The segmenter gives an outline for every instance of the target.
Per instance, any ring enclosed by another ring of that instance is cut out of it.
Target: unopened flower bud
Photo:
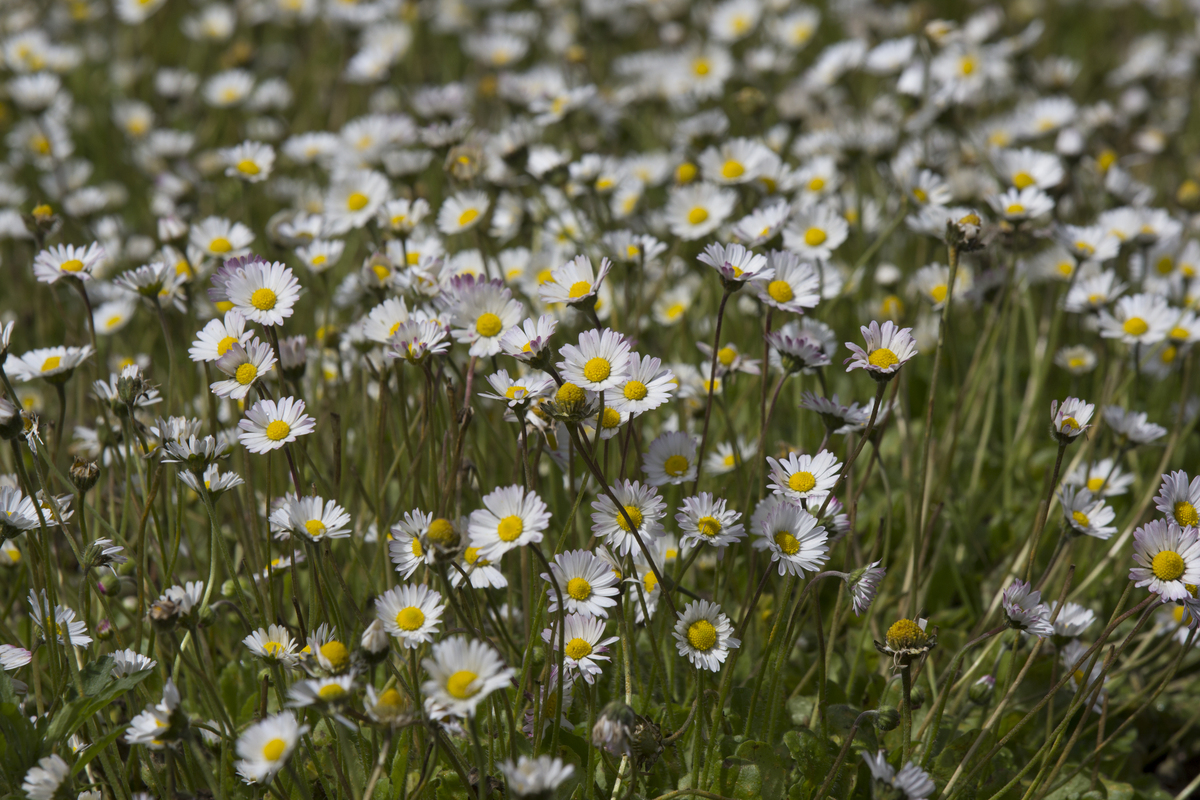
[[[613,755],[625,755],[632,754],[631,739],[638,716],[633,708],[620,701],[612,701],[602,709],[591,732],[592,745],[606,749]]]
[[[115,575],[111,573],[104,573],[100,578],[98,582],[98,589],[106,596],[113,596],[120,590],[120,579]]]
[[[100,470],[98,463],[76,456],[69,470],[69,476],[78,493],[82,495],[87,493],[97,482]]]
[[[390,650],[390,638],[379,619],[375,619],[364,631],[361,638],[361,647],[368,660],[373,662],[383,659]]]
[[[95,629],[98,638],[102,641],[106,641],[112,638],[115,632],[115,628],[109,619],[102,619],[98,624]]]
[[[995,687],[995,677],[991,675],[985,675],[972,684],[968,691],[968,696],[971,701],[978,705],[984,705],[990,702],[993,696]]]
[[[899,711],[893,706],[885,705],[879,707],[877,715],[875,719],[875,725],[878,731],[886,733],[893,730],[900,724],[900,716]]]

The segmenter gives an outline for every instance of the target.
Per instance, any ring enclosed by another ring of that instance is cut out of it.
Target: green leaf
[[[735,755],[754,764],[759,773],[759,796],[766,800],[779,800],[783,797],[786,772],[783,764],[775,752],[767,743],[760,741],[746,741],[739,746]]]
[[[98,659],[85,665],[80,671],[80,676],[83,687],[83,695],[90,697],[97,695],[110,680],[113,661],[112,655],[103,655]]]
[[[45,738],[48,743],[58,743],[63,741],[77,730],[93,715],[102,710],[117,698],[121,696],[140,683],[152,673],[149,669],[117,679],[109,683],[94,697],[82,697],[69,701],[55,714],[46,731]]]
[[[1102,776],[1100,780],[1104,787],[1106,792],[1107,800],[1133,800],[1135,789],[1131,784],[1117,781],[1110,780]]]
[[[105,749],[116,741],[124,732],[126,728],[118,727],[106,734],[100,739],[86,748],[70,770],[72,775],[78,774],[89,762],[102,753]]]
[[[784,743],[795,762],[799,772],[806,780],[819,783],[825,776],[833,764],[828,752],[828,748],[812,730],[805,728],[801,729],[789,731],[784,735]]]

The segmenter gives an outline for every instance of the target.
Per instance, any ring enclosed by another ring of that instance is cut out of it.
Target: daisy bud
[[[981,237],[982,229],[982,221],[979,215],[973,211],[958,218],[947,222],[946,233],[946,240],[949,245],[961,251],[971,251],[981,249],[984,245]]]
[[[114,636],[115,628],[109,619],[102,619],[96,627],[97,638],[102,641],[110,640]],[[113,578],[109,575],[104,578]]]
[[[381,621],[376,618],[364,631],[361,638],[361,646],[369,661],[378,661],[388,653],[390,648],[390,642],[389,637]]]
[[[971,701],[978,705],[986,705],[990,702],[994,693],[995,685],[995,677],[991,675],[984,675],[972,684],[968,691],[968,696]]]
[[[900,723],[900,715],[898,710],[894,706],[888,705],[884,705],[879,707],[875,722],[876,729],[884,733],[889,732],[897,728]]]
[[[602,748],[614,755],[626,755],[631,754],[630,740],[633,734],[633,729],[637,722],[637,715],[633,708],[620,701],[611,701],[602,709],[591,732],[591,739],[594,746]]]
[[[120,582],[119,578],[111,573],[107,573],[102,575],[98,582],[98,588],[103,595],[108,596],[113,596],[120,590]]]
[[[85,494],[96,484],[99,474],[99,466],[97,462],[84,459],[76,456],[69,470],[69,476],[78,493]]]

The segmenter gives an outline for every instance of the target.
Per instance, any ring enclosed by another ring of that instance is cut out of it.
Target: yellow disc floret
[[[706,652],[712,649],[717,643],[717,633],[715,628],[709,620],[701,619],[691,624],[687,631],[687,639],[690,645],[697,650]]]

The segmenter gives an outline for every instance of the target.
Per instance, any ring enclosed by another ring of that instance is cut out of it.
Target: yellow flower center
[[[715,627],[707,620],[701,619],[691,624],[687,631],[687,640],[694,649],[704,652],[711,650],[717,644],[717,633]]]
[[[644,516],[640,509],[635,506],[627,505],[623,509],[639,530],[643,522]],[[626,532],[631,532],[629,525],[625,518],[625,515],[618,514],[616,520],[619,527]]]
[[[397,709],[403,706],[403,698],[397,690],[393,689],[388,689],[378,697],[376,705],[393,709]]]
[[[1034,184],[1035,182],[1034,178],[1027,172],[1019,172],[1012,177],[1012,182],[1015,187],[1019,189],[1024,189]]]
[[[305,528],[309,536],[314,539],[320,538],[326,532],[327,528],[321,520],[317,519],[312,519],[305,522]]]
[[[517,385],[513,385],[506,390],[505,394],[508,399],[519,399],[525,396],[528,391],[526,387]]]
[[[496,336],[501,330],[503,326],[502,322],[499,316],[491,312],[487,312],[477,317],[476,327],[477,333],[481,336],[488,338]]]
[[[778,547],[787,555],[791,556],[797,554],[800,548],[799,541],[789,531],[777,531],[774,536],[774,540]]]
[[[62,358],[59,356],[52,356],[45,359],[41,368],[41,372],[47,372],[59,368],[61,364]]]
[[[1088,490],[1093,493],[1099,492],[1105,482],[1105,478],[1093,477],[1088,480],[1086,485]]]
[[[268,641],[262,644],[262,649],[266,655],[273,658],[278,657],[285,649],[281,643],[274,641]]]
[[[973,73],[976,67],[975,61],[972,57],[966,56],[961,58],[959,64],[960,70],[963,75],[969,75]]]
[[[1131,317],[1123,323],[1123,328],[1126,333],[1132,336],[1140,336],[1146,333],[1149,327],[1147,322],[1143,319],[1139,317]]]
[[[566,382],[557,390],[555,398],[557,403],[566,406],[572,406],[583,402],[586,397],[584,390],[572,383]]]
[[[391,275],[391,270],[387,265],[381,264],[375,264],[370,267],[380,282],[384,282],[390,279]]]
[[[595,357],[588,360],[584,367],[583,373],[585,378],[592,383],[599,383],[605,381],[611,373],[611,365],[609,361],[601,357]]]
[[[250,301],[255,308],[262,311],[270,310],[274,308],[277,302],[277,295],[269,288],[264,287],[256,290],[252,295]]]
[[[944,284],[940,284],[935,286],[931,289],[930,294],[935,303],[941,303],[945,301],[948,293],[948,287]]]
[[[713,516],[703,516],[697,520],[697,527],[699,533],[708,538],[712,538],[719,534],[722,528],[721,522]]]
[[[815,247],[821,245],[827,240],[827,236],[826,232],[819,228],[813,227],[809,227],[805,233],[804,240],[807,245],[811,247]]]
[[[787,281],[780,280],[776,280],[769,283],[768,288],[768,295],[775,301],[779,303],[786,303],[791,301],[794,297],[794,293],[792,287]]]
[[[682,455],[676,454],[668,457],[664,462],[663,468],[665,473],[672,477],[680,477],[688,471],[689,467],[688,459]]]
[[[699,58],[693,61],[693,70],[696,75],[703,76],[707,75],[711,69],[711,65],[707,59]]]
[[[464,227],[475,221],[479,216],[479,211],[474,208],[468,208],[461,213],[458,219],[458,224],[460,227]]]
[[[1155,577],[1163,581],[1176,581],[1185,573],[1185,564],[1181,556],[1174,551],[1164,550],[1155,555],[1152,561],[1151,570]]]
[[[564,651],[567,656],[573,659],[578,660],[590,655],[593,651],[592,646],[584,639],[577,637],[567,642]]]
[[[639,401],[643,399],[647,396],[648,390],[644,383],[636,380],[632,380],[627,383],[624,388],[623,393],[626,399],[633,401]]]
[[[513,515],[509,515],[501,520],[498,526],[497,533],[500,540],[507,542],[511,542],[517,539],[523,532],[524,526],[523,521],[519,516]]]
[[[592,287],[588,281],[581,280],[574,283],[569,290],[569,297],[572,299],[576,299],[585,296],[591,291]]]
[[[1167,364],[1172,364],[1177,355],[1177,349],[1173,346],[1168,345],[1161,352],[1159,356],[1162,363]]]
[[[723,178],[730,180],[740,177],[745,173],[745,169],[743,165],[735,160],[726,160],[721,169],[721,173]]]
[[[285,439],[290,433],[290,427],[288,423],[281,420],[275,420],[268,425],[265,432],[268,439],[275,441],[279,441]]]
[[[592,588],[589,582],[585,579],[581,577],[574,577],[569,580],[567,584],[567,593],[573,600],[582,601],[588,599],[592,593]]]
[[[1017,215],[1025,213],[1025,207],[1021,204],[1016,203],[1006,206],[1006,213],[1010,215]]]
[[[1183,526],[1193,527],[1200,523],[1200,515],[1194,505],[1186,501],[1179,501],[1174,506],[1174,515],[1176,522]]]
[[[460,670],[451,675],[447,681],[446,690],[453,697],[457,699],[465,699],[471,697],[479,691],[479,687],[473,688],[471,686],[478,678],[477,674],[468,670]]]
[[[825,187],[826,183],[824,179],[820,177],[813,177],[808,184],[808,189],[813,192],[819,192]]]
[[[369,204],[369,199],[365,194],[358,192],[354,192],[349,195],[346,202],[348,209],[352,211],[359,211]]]
[[[893,351],[887,348],[879,348],[869,353],[868,362],[873,366],[880,369],[886,369],[898,364],[899,360]]]
[[[1087,528],[1090,524],[1090,521],[1087,515],[1083,512],[1077,510],[1072,513],[1072,518],[1079,526]]]
[[[917,623],[909,619],[901,619],[894,623],[888,630],[886,636],[886,644],[893,650],[901,650],[923,645],[927,640],[927,635]]]
[[[78,259],[70,259],[61,264],[61,270],[67,272],[78,272],[82,270],[84,266],[83,262]]]
[[[1071,417],[1067,417],[1062,420],[1061,427],[1062,432],[1067,433],[1080,430],[1081,426],[1075,418]]]
[[[733,363],[738,353],[731,347],[726,346],[718,350],[717,357],[719,363],[728,368]]]
[[[1157,272],[1162,275],[1169,275],[1174,269],[1174,260],[1169,256],[1162,256],[1158,261],[1156,265]]]
[[[285,741],[279,738],[274,738],[267,742],[263,747],[261,752],[264,759],[270,761],[277,761],[281,759],[286,749],[286,745]]]
[[[226,237],[215,237],[210,243],[209,250],[214,253],[226,253],[232,251],[232,245]]]
[[[413,631],[418,629],[425,623],[425,615],[421,609],[409,606],[400,611],[397,615],[395,621],[397,625],[401,630],[408,631]]]
[[[919,187],[915,187],[912,191],[913,196],[918,202],[923,204],[928,201],[928,193]]]
[[[789,487],[794,491],[801,493],[808,492],[815,488],[816,484],[815,476],[811,473],[806,471],[799,471],[792,474],[788,481]]]
[[[648,571],[643,577],[643,583],[645,594],[652,594],[658,584],[657,578],[653,571]]]
[[[693,208],[688,212],[687,219],[688,223],[692,225],[699,225],[705,222],[709,216],[709,212],[705,208],[697,206]]]
[[[679,183],[687,183],[695,179],[697,172],[697,167],[693,164],[689,162],[682,162],[676,170],[676,178]]]
[[[244,363],[237,368],[235,375],[237,382],[243,386],[248,385],[254,381],[258,373],[255,365],[251,363]]]
[[[339,670],[345,667],[349,661],[349,651],[343,643],[335,640],[331,640],[320,647],[320,653],[332,666],[335,670]]]
[[[619,412],[611,408],[604,408],[601,423],[602,429],[610,430],[619,426],[621,421],[621,416]]]
[[[261,170],[257,163],[250,159],[243,159],[235,166],[238,171],[248,175],[256,175],[260,174]]]
[[[486,559],[481,559],[479,556],[479,548],[475,547],[468,547],[464,553],[464,558],[469,565],[486,566],[491,563],[491,562]]]
[[[413,556],[417,558],[423,558],[423,548],[419,539],[415,538],[412,540],[411,551]]]

